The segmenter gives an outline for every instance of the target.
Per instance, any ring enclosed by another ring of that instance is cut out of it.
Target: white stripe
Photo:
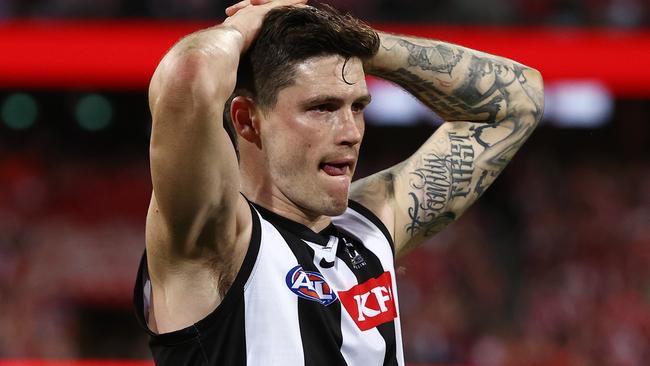
[[[386,351],[386,343],[376,327],[366,331],[361,331],[339,300],[341,311],[341,328],[343,341],[341,348],[341,353],[346,362],[350,366],[383,365]],[[335,265],[331,268],[322,268],[319,264],[321,259],[327,252],[323,247],[313,243],[307,242],[314,251],[314,263],[319,269],[326,281],[336,292],[348,290],[352,287],[358,284],[356,277],[346,264],[338,257],[335,258]]]
[[[398,294],[397,287],[396,276],[394,266],[393,252],[390,246],[390,243],[381,230],[371,221],[361,214],[352,209],[348,208],[344,214],[334,219],[335,224],[340,226],[359,238],[364,245],[380,259],[381,264],[385,271],[391,271],[392,285],[394,293]],[[398,365],[404,365],[404,359],[400,320],[399,313],[399,305],[398,296],[394,296],[396,310],[398,315],[394,322],[395,326],[396,353]]]
[[[259,253],[254,267],[244,289],[247,365],[254,366],[269,366],[304,365],[304,360],[298,313],[298,296],[277,296],[291,290],[286,285],[285,278],[287,271],[298,264],[295,257],[279,232],[259,215],[261,226],[261,239]]]

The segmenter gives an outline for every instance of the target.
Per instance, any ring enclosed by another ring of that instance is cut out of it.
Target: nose
[[[339,126],[339,131],[337,131],[337,144],[352,146],[359,144],[363,138],[364,130],[364,122],[362,114],[356,114],[351,110],[345,110],[347,111],[342,111]]]

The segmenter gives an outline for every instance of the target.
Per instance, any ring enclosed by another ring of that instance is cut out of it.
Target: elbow
[[[220,99],[226,100],[234,88],[236,79],[234,73],[220,72],[221,65],[214,59],[216,55],[209,55],[197,50],[186,50],[181,52],[174,52],[167,55],[161,62],[152,78],[149,90],[151,109],[153,111],[162,105],[166,108],[174,108],[199,107],[203,105],[211,105]]]
[[[526,69],[520,80],[521,86],[521,91],[517,111],[521,117],[528,117],[524,119],[530,122],[536,126],[542,119],[544,111],[544,90],[543,77],[539,71],[532,69]]]
[[[544,83],[543,78],[540,72],[535,69],[531,70],[531,75],[529,79],[530,87],[528,94],[530,101],[532,112],[535,118],[535,122],[538,123],[542,119],[544,112],[545,99],[544,96]]]
[[[162,76],[172,84],[175,85],[192,85],[201,81],[201,77],[208,65],[208,61],[206,56],[200,52],[189,50],[184,52],[177,52],[164,60],[163,68],[164,72]]]
[[[209,94],[212,81],[205,77],[208,73],[209,63],[206,56],[198,52],[189,51],[165,57],[155,74],[154,78],[159,78],[160,96],[171,97],[173,102],[174,97],[191,97],[200,96],[204,94]],[[154,80],[152,80],[152,88],[154,84]]]

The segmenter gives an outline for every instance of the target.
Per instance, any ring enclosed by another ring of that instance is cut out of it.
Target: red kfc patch
[[[384,272],[381,276],[369,280],[362,284],[359,284],[346,291],[342,291],[338,292],[339,299],[347,311],[360,329],[364,331],[371,329],[381,324],[391,321],[397,317],[394,294],[392,287],[391,272]]]

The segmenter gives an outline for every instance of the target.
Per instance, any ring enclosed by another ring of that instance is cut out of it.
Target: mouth
[[[330,161],[326,161],[319,164],[319,169],[325,172],[327,175],[336,177],[341,176],[349,175],[352,170],[354,162],[354,158],[346,158]]]

